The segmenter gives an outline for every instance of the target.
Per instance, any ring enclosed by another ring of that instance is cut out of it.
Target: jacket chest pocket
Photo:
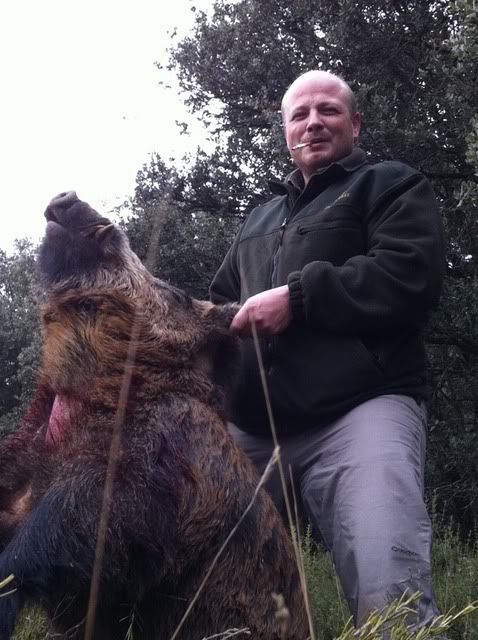
[[[327,221],[322,220],[318,221],[312,221],[300,223],[297,226],[297,233],[300,235],[305,235],[323,230],[342,229],[350,228],[351,229],[359,228],[350,217],[345,218],[340,218]]]
[[[316,260],[327,261],[337,266],[344,264],[350,257],[366,253],[366,247],[359,219],[351,212],[350,214],[326,219],[304,220],[300,221],[290,230],[288,258],[296,263],[294,268],[301,269],[305,264]]]

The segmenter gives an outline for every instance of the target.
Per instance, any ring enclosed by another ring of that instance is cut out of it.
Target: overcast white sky
[[[44,226],[43,212],[50,198],[61,191],[75,189],[80,197],[105,213],[133,193],[136,174],[151,152],[157,151],[165,158],[178,157],[205,143],[203,129],[196,125],[190,138],[180,135],[174,121],[186,119],[187,115],[176,90],[168,90],[158,84],[162,76],[154,65],[155,61],[167,62],[166,49],[171,43],[167,32],[175,27],[185,34],[195,21],[191,6],[204,8],[211,4],[210,0],[81,0],[16,0],[1,3],[0,20],[0,248],[11,250],[14,238],[28,236],[36,240],[41,236]]]

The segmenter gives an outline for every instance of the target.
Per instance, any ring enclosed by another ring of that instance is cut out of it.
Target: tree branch
[[[451,173],[429,172],[425,170],[420,169],[425,176],[429,178],[448,180],[469,180],[478,183],[478,176],[473,173]]]
[[[455,334],[442,335],[438,334],[428,335],[425,340],[427,344],[456,346],[468,354],[478,355],[478,341]]]

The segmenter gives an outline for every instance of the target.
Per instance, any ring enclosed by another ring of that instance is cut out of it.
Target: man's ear
[[[353,135],[354,143],[358,142],[361,126],[361,113],[357,112],[353,114],[352,119],[353,131]]]

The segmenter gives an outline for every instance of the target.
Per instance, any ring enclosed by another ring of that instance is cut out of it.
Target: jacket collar
[[[310,180],[314,180],[315,176],[322,176],[331,180],[345,173],[351,173],[367,163],[366,153],[360,148],[356,146],[349,155],[337,161],[318,171]],[[305,187],[303,176],[299,169],[296,169],[287,175],[284,181],[270,180],[269,185],[272,192],[276,195],[286,195],[291,191],[302,192]]]

